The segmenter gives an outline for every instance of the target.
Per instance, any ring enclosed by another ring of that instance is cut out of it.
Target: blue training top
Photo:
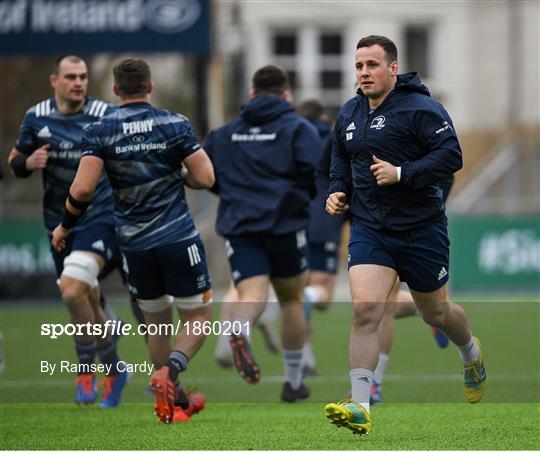
[[[204,146],[214,164],[217,184],[212,188],[220,197],[216,228],[219,235],[226,236],[262,233],[280,235],[306,228],[309,217],[309,202],[316,192],[315,175],[322,153],[322,145],[316,129],[309,121],[295,113],[291,105],[277,95],[253,98],[242,110],[241,114],[230,122],[211,132]]]
[[[195,237],[197,233],[185,199],[185,177],[182,173],[182,160],[201,148],[189,119],[179,114],[156,108],[145,102],[124,104],[114,113],[87,127],[83,140],[83,156],[95,156],[104,160],[104,166],[112,186],[115,203],[114,214],[117,238],[122,249],[128,251],[141,251]]]
[[[440,183],[445,184],[446,192],[453,174],[462,167],[462,152],[450,117],[441,104],[430,97],[429,90],[422,84],[416,72],[397,76],[396,86],[376,109],[370,113],[368,99],[360,92],[344,104],[336,121],[332,156],[329,193],[342,192],[347,194],[350,205],[350,212],[354,220],[377,230],[402,231],[433,223],[444,217],[445,207],[443,199],[444,195]],[[400,183],[388,186],[379,186],[370,170],[373,160],[373,155],[396,166],[402,166]]]
[[[99,100],[87,97],[83,107],[79,112],[71,115],[65,115],[57,110],[55,98],[47,99],[30,108],[26,113],[20,127],[20,135],[15,145],[16,149],[29,157],[36,149],[46,144],[50,144],[46,169],[42,169],[42,178],[44,190],[43,205],[44,222],[49,234],[60,223],[68,193],[76,173],[81,155],[81,144],[84,127],[116,109],[117,107]],[[98,184],[92,201],[87,211],[82,217],[75,230],[80,230],[98,223],[110,223],[112,228],[113,222],[112,216],[113,206],[111,187],[104,174]]]

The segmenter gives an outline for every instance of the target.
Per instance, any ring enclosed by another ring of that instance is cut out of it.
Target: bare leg
[[[466,345],[471,340],[471,332],[466,313],[462,307],[454,303],[448,302],[448,284],[446,284],[436,291],[428,293],[423,293],[412,290],[410,290],[416,305],[424,321],[429,325],[437,328],[443,332],[452,342],[458,346]]]

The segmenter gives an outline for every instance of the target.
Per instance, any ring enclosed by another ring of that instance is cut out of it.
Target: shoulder
[[[45,117],[51,115],[52,111],[54,110],[54,106],[53,99],[49,98],[50,99],[43,100],[32,106],[25,112],[25,119]]]
[[[212,129],[211,133],[208,137],[212,136],[212,138],[220,137],[224,134],[229,134],[233,132],[244,125],[245,125],[241,117],[237,116],[231,120],[227,122],[221,126]]]
[[[118,109],[118,106],[99,99],[96,99],[88,97],[84,107],[83,108],[83,112],[89,116],[96,118],[101,118],[106,115],[112,113]]]
[[[176,125],[180,127],[191,127],[191,122],[189,118],[179,113],[175,112],[165,109],[153,107],[153,115],[157,118],[159,118],[160,124],[172,124]]]
[[[338,128],[340,123],[350,118],[358,109],[360,105],[360,96],[356,95],[345,102],[340,109],[337,116],[336,121],[336,128]]]
[[[317,128],[312,122],[301,116],[295,113],[292,113],[297,117],[295,123],[297,128],[302,130],[305,131],[309,131],[309,133],[313,134],[317,139],[320,137],[319,132]]]
[[[83,129],[85,136],[97,135],[98,134],[103,130],[104,126],[104,122],[103,120],[99,120],[97,121],[91,122],[87,124],[83,127]]]

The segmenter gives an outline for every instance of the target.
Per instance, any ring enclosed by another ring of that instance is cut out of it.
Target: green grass
[[[76,407],[71,402],[73,395],[73,376],[68,374],[40,375],[40,361],[74,360],[71,338],[52,340],[40,335],[41,322],[68,322],[64,307],[57,305],[1,305],[1,321],[7,366],[0,380],[0,449],[332,449],[540,449],[538,418],[540,413],[540,304],[520,295],[519,301],[465,303],[474,332],[482,340],[487,358],[489,390],[481,404],[471,405],[464,402],[458,353],[453,347],[438,349],[429,331],[417,317],[397,321],[395,342],[384,385],[384,404],[373,407],[374,432],[362,439],[328,423],[323,414],[323,404],[344,398],[349,388],[346,350],[351,319],[349,303],[337,303],[327,314],[316,313],[314,342],[320,376],[306,381],[313,391],[309,401],[292,405],[277,403],[281,386],[282,364],[280,357],[269,353],[256,332],[254,348],[263,372],[261,383],[255,386],[246,385],[233,371],[219,368],[211,358],[216,338],[211,336],[182,379],[186,385],[194,384],[207,395],[208,407],[190,422],[168,426],[157,422],[152,413],[152,398],[144,393],[148,377],[137,373],[126,389],[121,406],[115,410],[101,410],[97,407]],[[146,347],[141,337],[127,336],[120,341],[120,355],[129,362],[147,361]],[[125,319],[133,319],[124,304],[114,304]]]
[[[101,411],[96,407],[82,409],[69,404],[22,404],[2,406],[2,449],[146,449],[189,449],[296,450],[408,449],[491,449],[538,449],[540,445],[538,437],[538,404],[489,404],[470,406],[463,404],[389,404],[373,407],[375,423],[373,433],[364,437],[355,436],[347,430],[339,429],[324,420],[321,403],[305,403],[289,406],[277,403],[253,404],[234,404],[224,403],[210,404],[207,409],[188,423],[167,425],[156,422],[147,404],[129,402],[116,411]]]

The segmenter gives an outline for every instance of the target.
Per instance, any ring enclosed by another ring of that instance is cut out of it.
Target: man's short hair
[[[317,122],[325,112],[324,108],[320,101],[316,99],[311,99],[303,102],[297,107],[297,113],[301,116],[307,119],[312,122]]]
[[[151,80],[151,73],[150,68],[144,60],[137,58],[124,58],[113,67],[113,72],[114,82],[121,97],[132,98],[143,97],[148,94],[148,87]]]
[[[253,89],[256,95],[261,94],[269,94],[280,95],[289,88],[289,78],[285,70],[278,66],[272,65],[267,65],[257,70],[254,74],[252,80]]]
[[[388,38],[384,36],[376,35],[370,35],[361,39],[360,40],[357,45],[357,49],[366,47],[370,47],[374,45],[378,45],[383,48],[388,65],[390,65],[393,61],[397,61],[398,55],[397,48],[393,41]]]
[[[52,70],[53,74],[58,75],[60,71],[60,66],[62,62],[62,61],[67,60],[71,62],[76,64],[81,62],[85,62],[82,58],[76,55],[72,54],[63,54],[54,60]]]

